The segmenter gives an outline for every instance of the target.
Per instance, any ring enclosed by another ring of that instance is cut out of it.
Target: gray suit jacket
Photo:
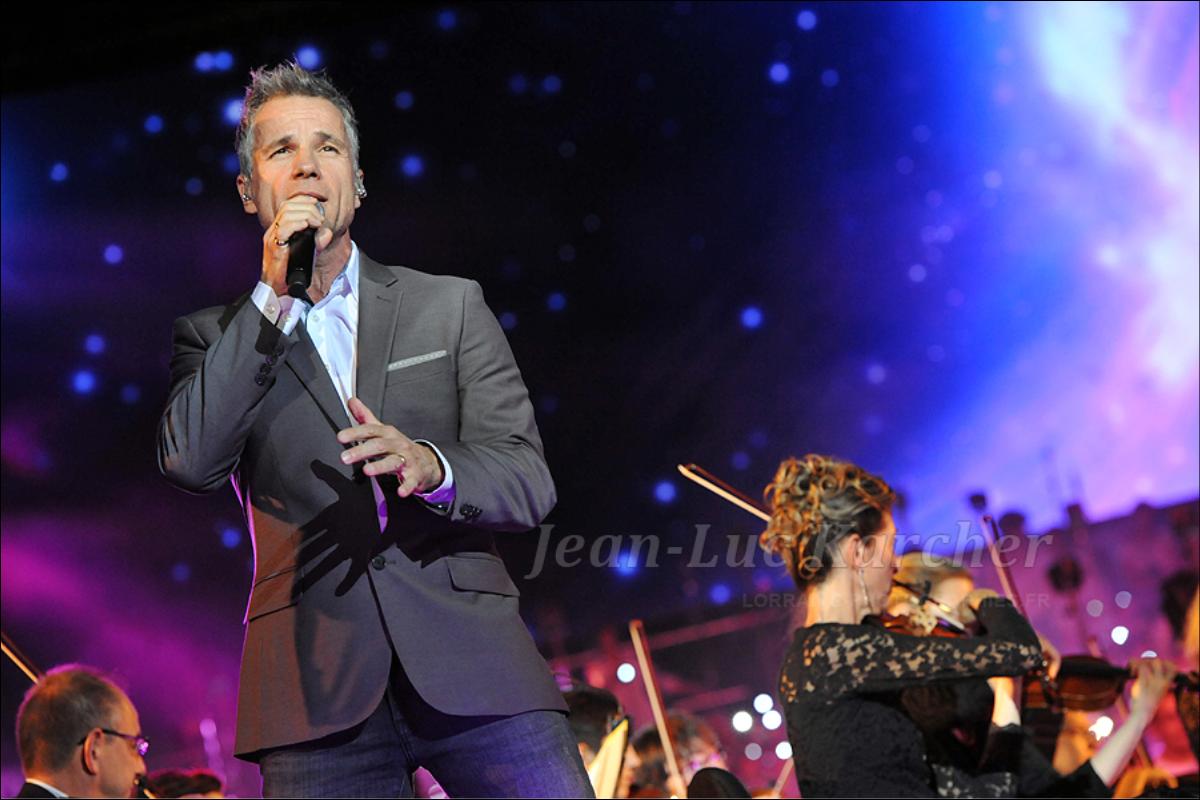
[[[255,575],[248,607],[239,689],[236,754],[250,758],[263,749],[314,739],[353,727],[375,710],[386,688],[393,648],[419,695],[435,709],[454,715],[508,715],[535,709],[565,709],[555,683],[518,614],[518,592],[496,551],[492,532],[523,531],[538,525],[554,505],[555,495],[529,398],[506,339],[475,282],[382,266],[360,255],[357,394],[383,422],[437,445],[453,468],[457,499],[449,508],[433,508],[417,498],[399,499],[394,478],[383,478],[389,524],[381,535],[370,481],[357,469],[341,464],[336,432],[351,424],[326,369],[302,325],[286,337],[245,297],[225,308],[208,308],[175,321],[170,396],[158,429],[158,465],[171,483],[190,492],[212,492],[231,477],[255,545]]]

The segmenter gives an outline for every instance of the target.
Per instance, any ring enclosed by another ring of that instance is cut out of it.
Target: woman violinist
[[[780,697],[784,704],[799,786],[804,797],[937,797],[938,784],[920,731],[900,702],[903,689],[941,680],[1023,674],[1041,662],[1042,654],[1036,634],[1006,599],[973,597],[970,604],[984,631],[979,638],[932,638],[903,635],[863,622],[883,611],[895,569],[894,548],[895,528],[890,511],[896,496],[883,480],[849,463],[818,455],[783,461],[768,491],[772,518],[760,541],[765,548],[781,554],[806,602],[806,617],[786,655],[780,677]],[[1016,789],[1009,773],[997,773],[999,785],[965,783],[950,788],[951,793],[1010,797]]]
[[[1007,678],[970,679],[905,690],[902,700],[924,734],[931,761],[939,764],[938,770],[977,776],[987,769],[1014,772],[1019,797],[1108,797],[1161,700],[1172,684],[1176,668],[1162,659],[1137,659],[1130,665],[1136,680],[1130,716],[1097,751],[1072,765],[1070,774],[1060,774],[1035,745],[1029,733],[1020,725],[1020,715],[1014,703],[1012,681]],[[957,607],[976,589],[971,573],[963,567],[933,555],[913,551],[902,557],[887,608],[891,614],[920,614],[921,600],[925,598],[942,606]],[[918,588],[923,597],[916,598],[903,586]],[[1062,661],[1054,651],[1054,661]]]

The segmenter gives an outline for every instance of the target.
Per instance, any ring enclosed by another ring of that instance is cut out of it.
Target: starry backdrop
[[[697,622],[733,611],[749,592],[785,591],[786,577],[758,556],[745,566],[688,567],[687,554],[705,524],[714,554],[730,534],[749,542],[760,523],[679,477],[675,464],[694,461],[757,496],[782,457],[812,451],[838,454],[884,474],[905,496],[900,528],[917,542],[966,536],[969,492],[985,491],[994,509],[1023,511],[1032,533],[1058,526],[1072,501],[1096,520],[1195,497],[1199,486],[1197,5],[1193,4],[672,3],[416,5],[398,10],[323,3],[234,3],[127,18],[127,7],[98,3],[65,20],[39,13],[6,27],[3,106],[2,307],[3,627],[39,665],[85,660],[124,675],[156,736],[157,766],[223,758],[234,790],[254,792],[254,771],[229,759],[242,613],[252,573],[252,550],[232,491],[196,498],[169,488],[155,468],[154,428],[165,399],[172,319],[235,298],[257,280],[261,232],[237,203],[232,138],[248,69],[290,58],[328,71],[357,107],[368,196],[353,225],[354,238],[375,260],[476,279],[507,333],[532,396],[560,497],[549,541],[584,536],[584,564],[519,582],[524,616],[547,656],[580,651],[633,616]],[[24,678],[4,664],[3,786],[17,777],[12,725]],[[651,568],[626,548],[630,535],[654,536],[686,553]],[[538,546],[534,535],[502,537],[501,549],[515,577],[528,573]],[[760,665],[758,685],[768,690],[778,663]]]

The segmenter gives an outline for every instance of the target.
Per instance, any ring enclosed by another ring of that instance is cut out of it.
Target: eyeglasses
[[[139,756],[145,756],[150,745],[149,740],[140,734],[126,734],[111,729],[103,728],[98,728],[102,733],[124,739],[131,742]],[[86,734],[76,745],[81,745],[86,742]]]

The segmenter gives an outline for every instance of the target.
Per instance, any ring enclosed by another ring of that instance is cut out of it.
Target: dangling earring
[[[865,581],[864,571],[862,567],[858,567],[858,573],[859,583],[864,599],[863,601],[868,614],[872,614],[876,612],[872,607],[868,590]]]

